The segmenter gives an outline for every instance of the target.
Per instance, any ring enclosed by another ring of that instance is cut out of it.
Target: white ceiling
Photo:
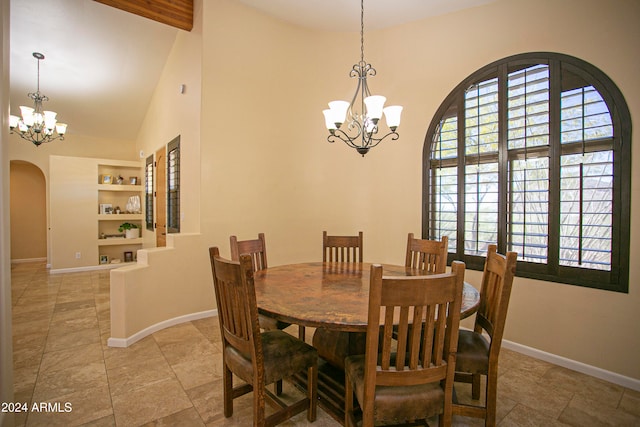
[[[11,114],[19,114],[19,106],[32,104],[26,93],[36,91],[37,61],[31,54],[39,51],[46,56],[40,65],[40,91],[51,99],[45,103],[45,108],[58,112],[58,120],[69,124],[68,134],[101,135],[119,139],[132,139],[136,137],[151,97],[176,35],[179,30],[90,0],[11,0],[11,71],[10,78]],[[282,20],[306,27],[334,31],[360,31],[360,3],[356,0],[236,0]],[[382,28],[489,3],[496,0],[365,0],[365,31]]]
[[[44,106],[58,113],[58,120],[69,124],[68,134],[100,135],[121,139],[135,138],[171,47],[179,30],[90,0],[11,0],[10,80],[11,114],[19,114],[19,105],[31,105],[32,101],[27,96],[27,92],[35,92],[37,81],[37,60],[32,56],[32,52],[40,52],[46,56],[40,64],[40,91],[51,99]]]
[[[285,21],[305,27],[333,31],[360,31],[360,1],[356,0],[238,0],[243,3]],[[426,18],[441,15],[468,8],[490,3],[496,0],[364,0],[364,22],[365,30],[376,30]]]

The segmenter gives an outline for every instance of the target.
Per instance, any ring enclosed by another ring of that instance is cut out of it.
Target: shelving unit
[[[143,170],[139,162],[132,161],[106,161],[98,164],[97,188],[98,198],[98,206],[96,206],[96,217],[98,224],[98,236],[96,236],[99,255],[99,264],[105,264],[105,256],[107,265],[114,260],[119,260],[124,263],[126,252],[131,252],[135,260],[137,250],[142,248],[143,238],[128,239],[123,237],[100,238],[101,236],[118,235],[123,233],[118,231],[119,226],[125,222],[136,224],[141,234],[144,219],[143,208]],[[127,203],[130,197],[135,195],[139,196],[141,205],[140,212],[135,213],[125,212]],[[101,213],[101,205],[111,205],[112,213]],[[105,175],[109,177],[109,184],[103,183]],[[137,178],[135,184],[129,183],[133,177]],[[122,177],[122,183],[118,184],[118,177]],[[121,213],[115,213],[119,209]]]

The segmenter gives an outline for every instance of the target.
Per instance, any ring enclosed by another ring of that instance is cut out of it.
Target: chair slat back
[[[357,236],[329,236],[326,231],[323,231],[323,262],[356,262],[363,263],[363,232],[359,232]]]
[[[254,272],[268,268],[267,260],[266,241],[264,233],[259,233],[257,239],[250,240],[238,241],[235,235],[230,236],[230,240],[231,256],[232,260],[238,261],[241,254],[247,254],[251,256],[251,261]]]
[[[409,233],[408,236],[405,266],[421,270],[432,273],[443,273],[446,271],[448,247],[448,237],[444,235],[440,241],[423,239],[415,239],[413,233]]]
[[[490,245],[487,253],[482,280],[480,295],[480,302],[476,316],[475,332],[480,332],[485,331],[491,338],[492,343],[501,341],[504,329],[513,280],[515,273],[517,258],[517,252],[508,252],[504,255],[498,254],[496,245]]]
[[[229,346],[233,347],[239,351],[247,354],[251,354],[255,364],[258,359],[257,354],[262,354],[261,345],[257,306],[253,278],[253,270],[251,264],[251,256],[241,253],[239,261],[228,260],[220,257],[218,247],[211,247],[210,252],[213,278],[222,337],[224,347]]]
[[[455,261],[452,265],[452,273],[447,273],[422,276],[383,276],[382,266],[377,265],[371,266],[371,277],[365,362],[365,394],[373,395],[376,385],[414,385],[446,379],[449,389],[452,389],[465,268],[464,263]],[[392,352],[394,336],[397,340],[396,349]]]

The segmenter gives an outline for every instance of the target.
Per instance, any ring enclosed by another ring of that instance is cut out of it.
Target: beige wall
[[[9,72],[10,68],[9,53],[9,27],[10,9],[8,1],[1,1],[0,6],[0,55],[2,60],[0,67],[0,220],[0,402],[12,402],[14,397],[13,386],[13,361],[11,299],[10,230],[10,214],[9,203],[10,199],[8,137],[9,93]],[[7,427],[14,425],[14,414],[1,411],[0,416],[0,426]]]
[[[196,233],[180,233],[167,236],[167,247],[145,249],[138,251],[138,264],[113,270],[110,279],[110,308],[111,330],[108,346],[125,347],[160,329],[179,323],[213,315],[215,306],[215,297],[212,284],[206,279],[210,274],[210,265],[207,251],[203,249],[202,236]]]
[[[119,140],[106,137],[96,137],[74,134],[71,122],[64,141],[56,141],[37,147],[15,135],[10,135],[8,140],[9,146],[10,159],[27,161],[39,167],[48,179],[49,172],[49,157],[53,155],[124,160],[137,160],[138,156],[133,140]]]
[[[11,194],[10,198],[11,220],[11,260],[47,259],[47,229],[46,206],[46,188],[44,176],[41,170],[31,163],[19,161],[15,161],[10,163],[10,186]]]
[[[130,140],[119,140],[74,134],[72,130],[72,124],[70,124],[68,133],[63,141],[56,141],[37,147],[15,135],[9,135],[6,141],[6,145],[10,161],[26,161],[36,166],[43,172],[46,183],[46,192],[50,196],[46,198],[47,226],[50,227],[50,205],[57,200],[51,197],[50,178],[50,156],[75,156],[85,158],[97,158],[127,160],[134,160],[138,159],[134,143]],[[47,263],[51,264],[52,253],[50,232],[47,237]],[[64,195],[64,189],[58,189],[60,193]]]
[[[200,224],[200,127],[202,37],[201,0],[196,0],[194,4],[194,27],[191,32],[179,31],[158,84],[155,90],[146,116],[136,142],[138,151],[143,151],[145,159],[180,134],[181,180],[180,210],[181,214],[181,233],[199,232]],[[143,234],[147,246],[155,246],[155,234],[144,229]],[[215,129],[206,129],[205,135],[215,133]],[[184,93],[179,92],[182,84],[185,88]]]
[[[482,66],[509,55],[533,51],[553,51],[575,56],[594,64],[611,77],[625,95],[633,117],[640,107],[639,64],[636,41],[640,40],[640,3],[629,0],[602,2],[598,0],[545,0],[534,3],[523,0],[505,0],[465,11],[366,34],[365,55],[379,73],[370,83],[372,91],[386,94],[391,102],[405,105],[399,140],[373,149],[364,160],[344,146],[327,144],[321,111],[329,100],[349,97],[355,86],[346,74],[359,57],[357,33],[341,34],[312,32],[270,19],[233,1],[219,0],[204,4],[202,125],[216,129],[215,135],[202,132],[202,232],[207,243],[220,246],[223,254],[228,254],[228,235],[250,238],[261,231],[267,234],[271,265],[319,258],[321,231],[365,233],[365,260],[401,263],[407,232],[421,232],[422,153],[426,130],[439,104],[459,82]],[[631,266],[629,295],[524,279],[516,279],[506,334],[508,340],[640,380],[640,335],[635,330],[640,321],[640,273],[636,262]],[[640,232],[637,221],[632,226],[631,260],[638,258]],[[632,218],[638,217],[640,199],[637,186],[632,187]],[[634,156],[633,181],[638,183],[639,157]]]
[[[50,156],[49,170],[50,186],[49,192],[50,200],[50,211],[49,220],[50,226],[51,270],[56,272],[72,269],[95,267],[99,264],[99,255],[108,255],[111,260],[118,259],[123,260],[125,251],[134,251],[141,248],[140,244],[127,241],[117,241],[118,245],[100,246],[98,238],[100,233],[113,234],[118,232],[119,224],[130,221],[141,225],[140,218],[118,215],[110,215],[104,220],[98,220],[99,203],[111,203],[114,208],[119,207],[124,211],[128,198],[133,195],[140,194],[142,187],[116,186],[108,186],[110,191],[99,191],[98,183],[100,174],[109,174],[113,176],[120,174],[127,178],[131,176],[141,176],[142,162],[138,160],[132,161],[64,156]],[[99,241],[103,243],[110,241]]]

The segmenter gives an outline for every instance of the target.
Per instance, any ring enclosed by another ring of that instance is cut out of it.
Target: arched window
[[[628,292],[630,221],[631,118],[625,100],[615,84],[599,69],[577,58],[555,53],[527,53],[506,58],[485,66],[460,83],[447,97],[433,118],[426,137],[423,162],[423,237],[440,239],[445,234],[449,239],[449,259],[463,259],[469,268],[482,269],[485,254],[489,243],[497,243],[500,251],[516,251],[518,255],[517,276],[624,292]]]

